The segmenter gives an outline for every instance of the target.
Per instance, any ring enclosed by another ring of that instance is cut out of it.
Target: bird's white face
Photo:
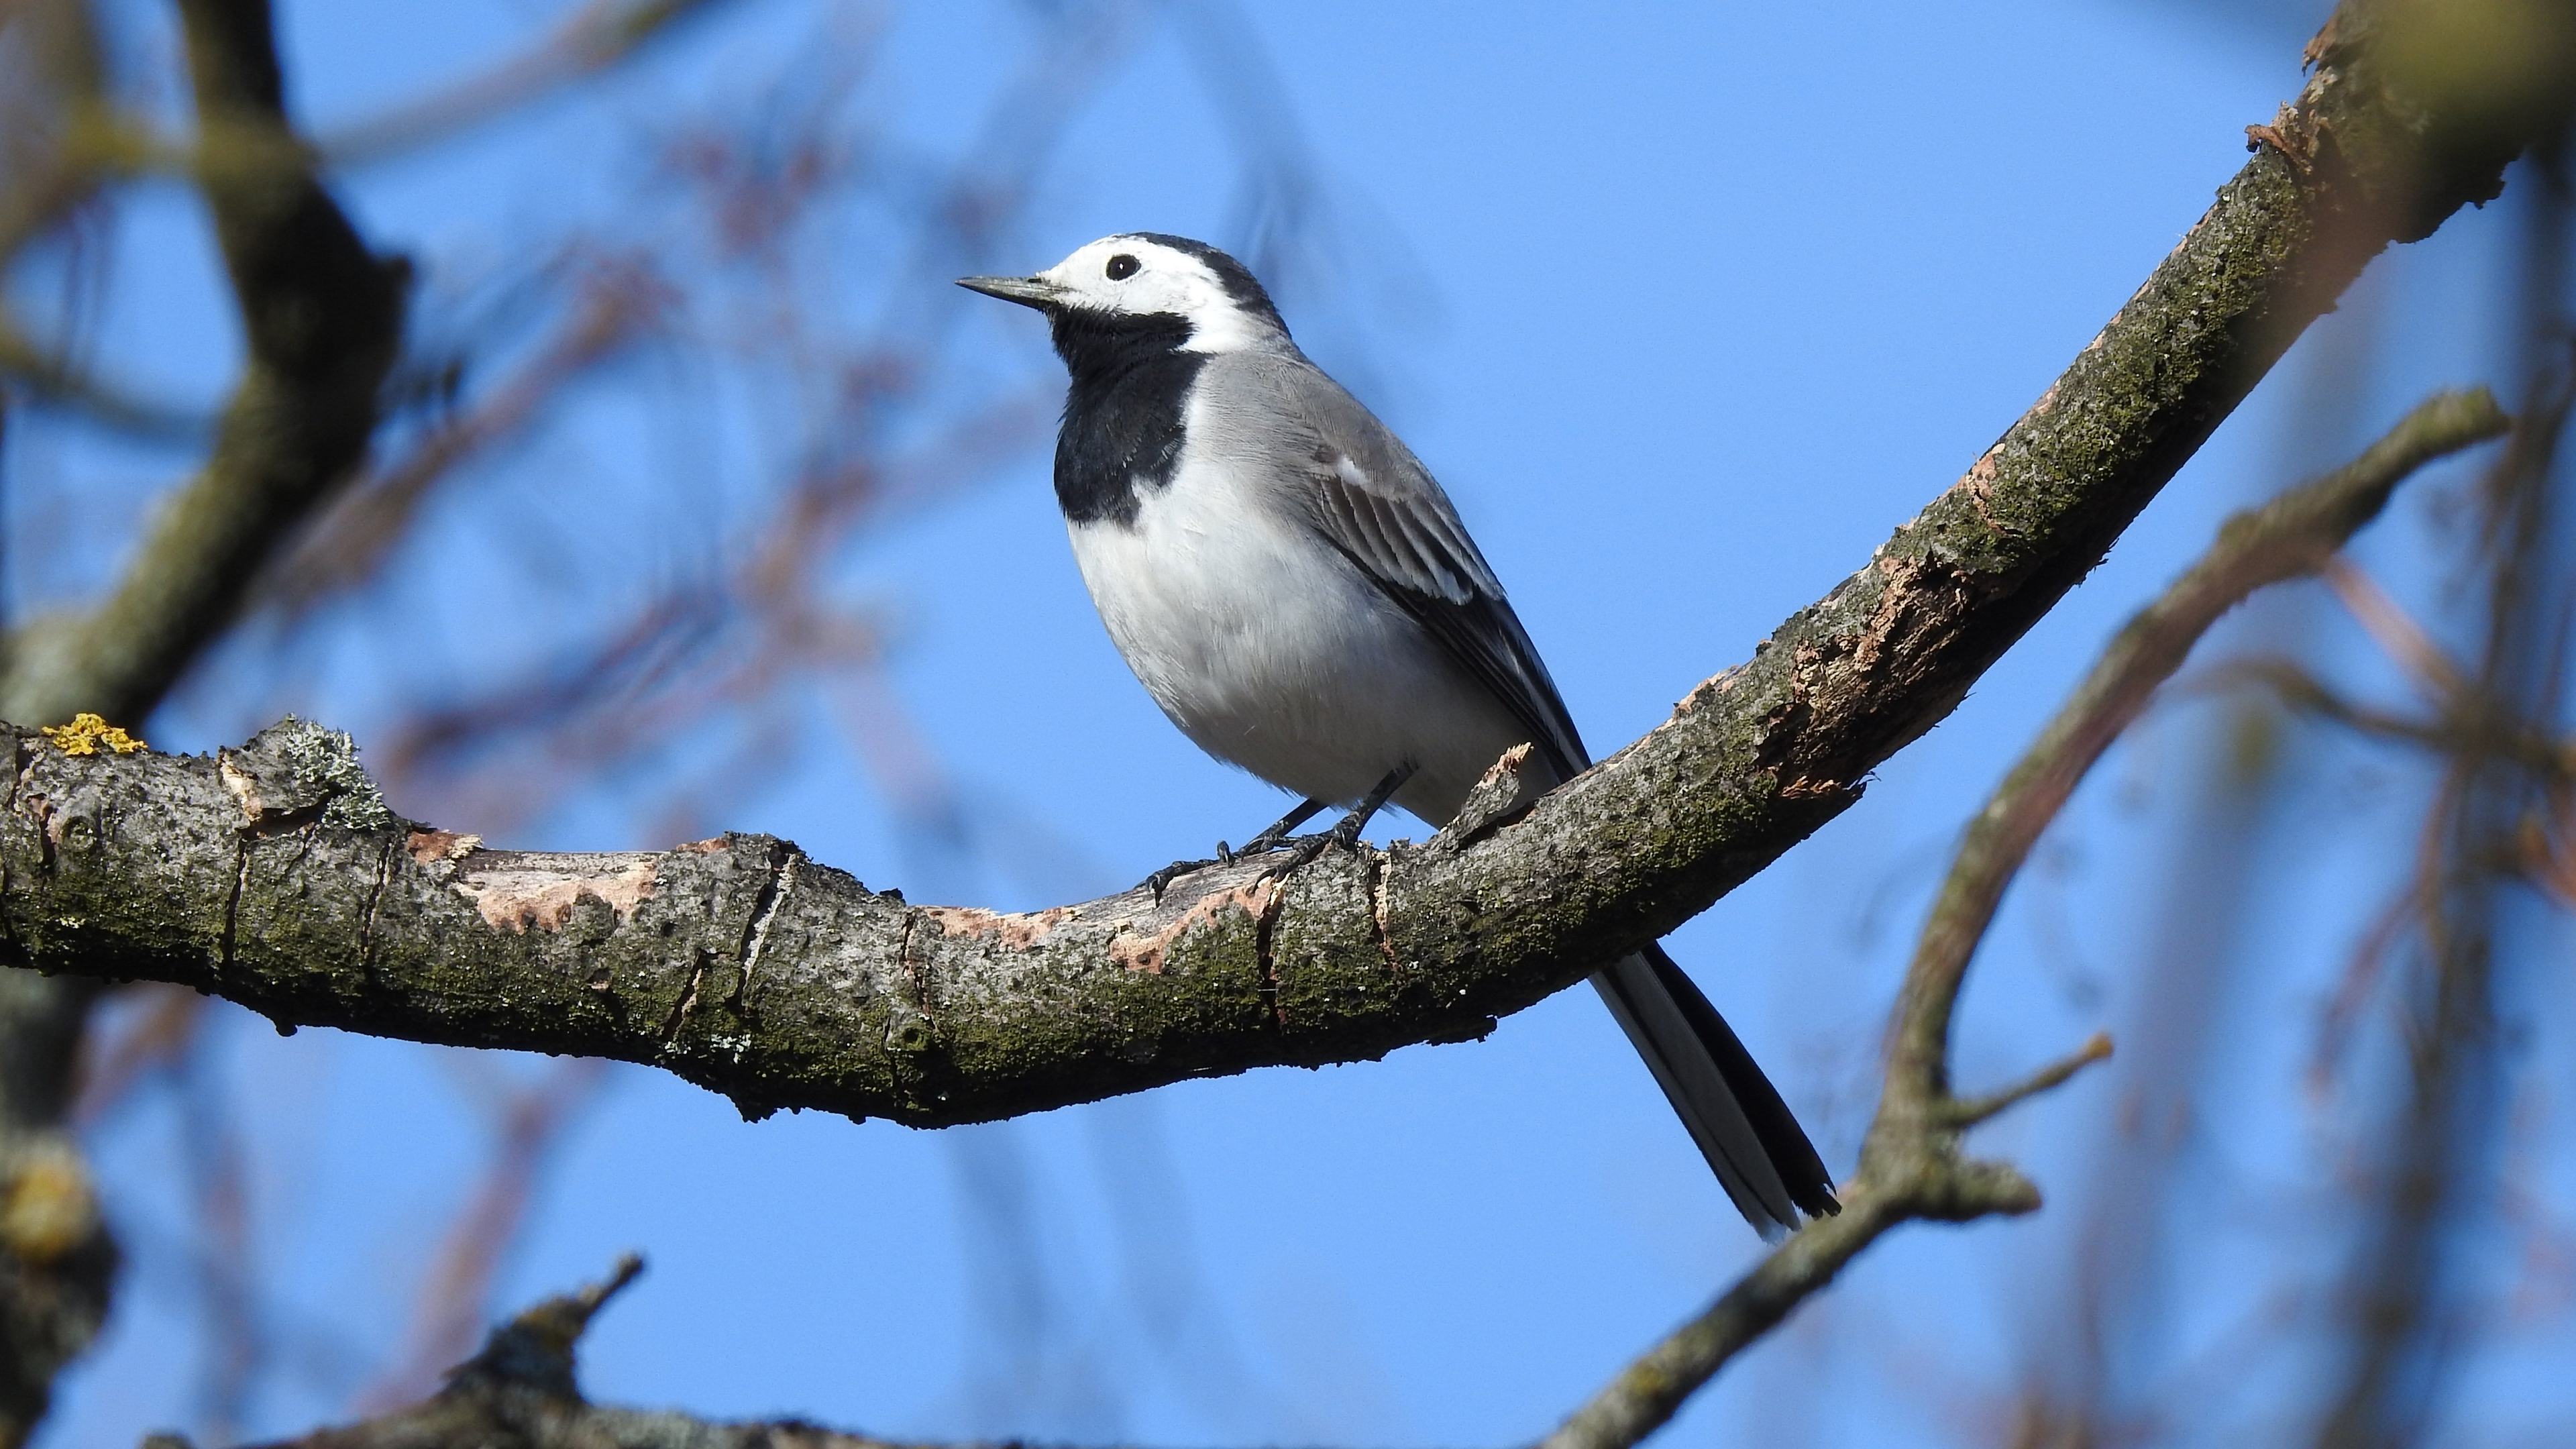
[[[1208,262],[1183,250],[1136,235],[1117,235],[1091,242],[1034,278],[1055,288],[1054,303],[1118,316],[1177,315],[1192,323],[1192,337],[1183,350],[1213,353],[1239,350],[1276,337],[1279,330],[1271,316],[1247,308]]]

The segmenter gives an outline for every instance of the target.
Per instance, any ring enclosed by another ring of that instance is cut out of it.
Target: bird
[[[1353,847],[1371,816],[1390,803],[1437,827],[1452,818],[1485,772],[1511,748],[1530,746],[1524,775],[1544,789],[1584,771],[1592,761],[1536,648],[1444,490],[1398,435],[1300,351],[1267,291],[1245,265],[1206,242],[1138,231],[1097,239],[1035,275],[961,277],[959,286],[1041,312],[1069,376],[1052,477],[1081,576],[1116,648],[1169,720],[1205,751],[1301,798],[1301,804],[1226,859],[1280,853],[1268,876],[1299,870],[1328,848]],[[1708,998],[1657,943],[1591,977],[1736,1208],[1767,1240],[1840,1209],[1829,1174],[1797,1119]],[[1298,838],[1290,832],[1335,804],[1349,809],[1329,831]],[[1181,861],[1149,881],[1158,894],[1174,872],[1212,863]]]

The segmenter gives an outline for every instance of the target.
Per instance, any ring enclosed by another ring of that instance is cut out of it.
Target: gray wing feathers
[[[1397,583],[1452,604],[1465,604],[1484,592],[1499,593],[1470,545],[1463,546],[1463,529],[1402,497],[1390,498],[1372,490],[1360,465],[1339,453],[1318,459],[1317,487],[1326,531],[1383,581]]]
[[[1344,389],[1302,357],[1242,352],[1212,358],[1202,374],[1201,390],[1214,394],[1192,420],[1193,436],[1273,472],[1279,502],[1298,511],[1385,582],[1460,604],[1478,595],[1501,597],[1502,589],[1439,486],[1399,438]]]
[[[1740,1213],[1769,1239],[1799,1222],[1796,1206],[1764,1143],[1689,1021],[1642,955],[1631,955],[1590,979],[1648,1066]]]
[[[1590,763],[1577,730],[1496,578],[1437,483],[1399,438],[1335,381],[1300,357],[1265,353],[1225,355],[1210,361],[1200,386],[1224,393],[1194,418],[1194,430],[1216,425],[1208,443],[1272,470],[1276,501],[1301,516],[1407,609],[1526,725],[1562,772],[1569,775]]]

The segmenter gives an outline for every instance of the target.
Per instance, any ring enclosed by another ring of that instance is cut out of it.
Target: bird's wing
[[[1526,729],[1563,779],[1585,769],[1590,760],[1562,698],[1494,574],[1471,539],[1444,491],[1396,435],[1325,374],[1303,365],[1278,377],[1296,415],[1312,433],[1302,454],[1301,498],[1316,529],[1425,629],[1456,662],[1491,691]]]

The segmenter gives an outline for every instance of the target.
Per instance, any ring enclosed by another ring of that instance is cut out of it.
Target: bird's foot
[[[1214,859],[1176,861],[1150,874],[1141,884],[1150,890],[1157,904],[1172,882],[1185,875],[1216,865],[1232,865],[1245,858],[1270,853],[1295,842],[1288,832],[1324,807],[1310,803],[1264,830],[1238,851],[1223,841],[1217,841]]]
[[[1268,865],[1257,880],[1280,880],[1314,862],[1328,847],[1337,846],[1347,851],[1355,850],[1365,826],[1415,771],[1415,766],[1407,762],[1389,773],[1360,803],[1326,832],[1293,840],[1287,859]],[[1264,835],[1291,828],[1324,808],[1319,802],[1311,801]]]
[[[1321,857],[1326,850],[1337,847],[1346,851],[1356,849],[1366,819],[1357,812],[1352,812],[1327,831],[1284,839],[1272,848],[1287,851],[1285,855],[1267,866],[1255,880],[1282,880]]]

